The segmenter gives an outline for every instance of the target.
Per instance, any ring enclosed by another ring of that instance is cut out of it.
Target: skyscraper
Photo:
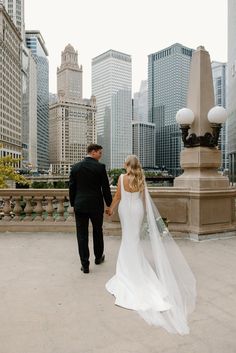
[[[37,163],[38,165],[37,156],[37,65],[33,56],[28,48],[22,45],[22,143],[23,151],[22,167],[33,171],[37,171]]]
[[[146,122],[133,121],[132,124],[132,149],[133,147],[132,153],[136,155],[139,159],[142,165],[142,167],[147,168],[153,168],[155,165],[155,124],[150,123]]]
[[[82,94],[82,66],[78,66],[78,54],[71,45],[67,45],[61,56],[61,65],[57,72],[57,85],[58,89],[57,96],[57,101],[50,105],[49,126],[50,147],[49,145],[50,168],[53,174],[68,174],[72,165],[84,158],[87,152],[87,146],[91,143],[96,143],[96,100],[94,96],[89,99],[83,99]]]
[[[92,95],[96,96],[97,108],[97,125],[98,143],[104,147],[103,160],[108,169],[119,168],[123,167],[125,157],[132,152],[132,65],[131,56],[114,50],[110,50],[96,57],[92,61]]]
[[[145,122],[148,122],[148,82],[147,80],[143,80],[142,82],[141,80],[140,88],[139,92],[134,93],[133,112],[133,120]]]
[[[236,2],[233,0],[228,0],[228,88],[227,92],[228,112],[227,133],[228,137],[228,148],[230,168],[232,177],[235,183],[236,167],[236,98],[235,100],[236,94],[236,43],[235,39],[236,35]]]
[[[148,56],[148,111],[149,121],[155,124],[156,128],[156,166],[165,168],[176,177],[181,171],[179,162],[181,147],[181,134],[175,119],[176,114],[178,110],[186,106],[190,67],[193,50],[177,43],[169,47]]]
[[[224,106],[222,107],[226,108],[227,102],[226,96],[227,80],[227,65],[228,64],[214,61],[212,63],[212,70],[213,82],[215,98],[215,105],[220,106]],[[227,120],[226,122],[223,126],[221,131],[219,145],[222,152],[222,169],[228,169],[227,143]]]
[[[5,7],[8,13],[9,14],[20,33],[22,38],[23,41],[25,37],[25,32],[24,13],[24,0],[2,0]]]
[[[22,139],[21,116],[22,112],[21,83],[21,37],[16,27],[2,4],[0,4],[0,23],[4,25],[0,25],[0,108],[0,157],[9,155],[15,158],[20,158],[22,154]]]
[[[37,66],[37,149],[38,167],[39,171],[48,170],[49,166],[49,151],[48,153],[49,135],[48,127],[49,121],[49,66],[47,57],[48,53],[42,36],[39,31],[26,31],[26,46],[30,49],[33,56],[36,62]]]
[[[33,170],[37,170],[37,128],[36,124],[37,114],[37,102],[35,98],[37,94],[36,83],[37,78],[35,74],[36,68],[36,63],[30,51],[26,46],[25,39],[24,8],[24,0],[3,0],[3,3],[7,11],[21,35],[22,40],[21,51],[21,58],[22,102],[22,168],[29,168]]]
[[[74,49],[69,43],[64,50],[61,55],[61,66],[57,70],[57,91],[59,96],[63,96],[63,100],[72,102],[73,101],[77,102],[81,99],[83,95],[82,90],[82,73],[83,75],[82,66],[78,66],[78,52],[74,50]]]

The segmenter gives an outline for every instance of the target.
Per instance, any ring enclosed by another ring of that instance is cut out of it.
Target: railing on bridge
[[[2,231],[14,231],[18,230],[27,231],[47,230],[50,231],[58,228],[57,224],[64,225],[62,229],[73,227],[74,219],[74,213],[73,209],[70,205],[68,197],[68,190],[60,189],[59,190],[53,189],[6,189],[4,190],[0,190],[1,199],[0,214],[1,221],[0,222],[0,229],[3,228]]]
[[[192,233],[203,234],[230,231],[236,231],[235,203],[236,197],[236,189],[231,187],[228,191],[220,190],[216,193],[209,190],[199,191],[188,189],[172,187],[150,187],[149,191],[162,216],[168,219],[169,229],[173,232],[188,234]],[[70,205],[68,195],[68,189],[2,189],[0,192],[0,232],[75,232],[75,225],[74,210]],[[120,234],[120,225],[117,213],[110,219],[105,215],[104,233],[109,235]],[[211,214],[215,212],[211,209],[219,198],[227,198],[228,209],[220,210],[220,216],[212,232],[212,219]],[[209,199],[209,209],[197,215],[193,213],[192,204],[201,202],[202,197]],[[114,192],[114,187],[111,192]]]

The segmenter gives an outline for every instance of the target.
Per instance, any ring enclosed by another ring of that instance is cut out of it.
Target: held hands
[[[106,208],[106,209],[105,213],[109,216],[112,216],[114,213],[112,208],[110,207]]]

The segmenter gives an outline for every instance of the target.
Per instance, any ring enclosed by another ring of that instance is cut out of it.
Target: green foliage
[[[54,188],[54,187],[53,183],[44,182],[40,181],[34,181],[31,186],[32,188],[39,189],[50,189]]]
[[[25,177],[17,173],[16,170],[15,165],[21,160],[19,159],[13,158],[10,156],[6,156],[1,158],[0,159],[0,188],[8,188],[7,180],[8,181],[14,181],[19,184],[24,185],[29,185],[30,183]]]
[[[112,180],[112,185],[116,186],[118,181],[119,176],[123,173],[125,173],[125,169],[121,168],[119,169],[113,169],[108,171],[108,174],[109,176]],[[160,171],[154,172],[144,171],[145,177],[149,177],[162,176],[162,173]]]
[[[34,181],[31,186],[32,188],[39,189],[64,189],[68,188],[68,182],[64,181],[59,181],[53,182],[55,183],[50,182]]]
[[[68,188],[68,182],[64,181],[56,181],[58,182],[54,182],[54,188],[59,189],[64,189]]]
[[[119,177],[122,173],[125,173],[125,169],[119,168],[121,169],[113,169],[108,171],[108,174],[109,176],[112,180],[112,185],[115,186],[117,185]]]
[[[145,171],[145,176],[148,177],[162,176],[162,173],[160,171],[156,172],[153,172]]]

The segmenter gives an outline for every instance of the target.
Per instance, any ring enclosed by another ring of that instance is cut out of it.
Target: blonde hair
[[[145,186],[145,178],[143,170],[138,158],[136,155],[130,155],[125,159],[125,164],[129,178],[129,185],[130,189],[134,192],[139,191],[143,191],[143,190]]]

